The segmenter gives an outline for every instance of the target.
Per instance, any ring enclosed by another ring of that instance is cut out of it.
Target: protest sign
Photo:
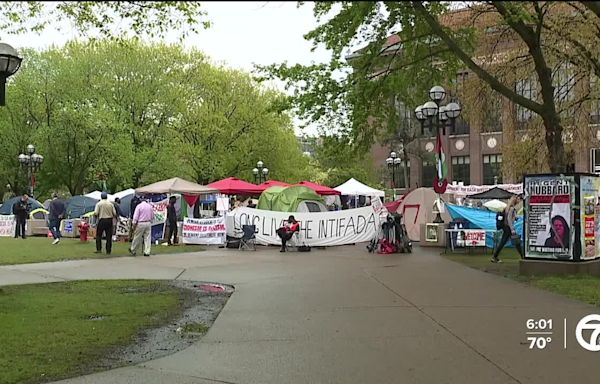
[[[202,219],[184,218],[182,231],[183,244],[224,244],[226,235],[225,217],[216,217],[209,219]]]
[[[16,221],[14,215],[0,215],[0,237],[13,237],[15,234],[15,227]]]

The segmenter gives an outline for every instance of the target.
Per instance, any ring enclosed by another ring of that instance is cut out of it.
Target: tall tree
[[[12,34],[22,33],[31,31],[41,33],[51,26],[60,30],[62,23],[69,23],[71,28],[76,30],[84,36],[99,37],[115,37],[120,38],[131,37],[132,33],[138,36],[143,35],[163,37],[166,32],[174,30],[180,32],[182,37],[190,33],[196,33],[199,26],[206,28],[209,24],[200,6],[200,2],[188,1],[184,2],[164,1],[60,1],[54,2],[32,1],[0,2],[0,30],[5,33]]]
[[[459,66],[466,67],[493,90],[517,105],[535,113],[543,122],[548,167],[552,172],[564,171],[567,163],[563,136],[565,117],[572,108],[587,99],[587,94],[578,100],[567,96],[571,85],[557,84],[562,67],[577,64],[576,58],[587,60],[586,69],[596,70],[593,64],[597,36],[582,45],[589,48],[590,55],[574,44],[578,40],[573,37],[569,45],[556,31],[557,20],[566,16],[571,28],[582,36],[587,24],[580,21],[585,18],[597,27],[599,19],[593,4],[569,2],[579,10],[571,15],[560,2],[494,2],[472,2],[468,13],[449,13],[450,2],[318,2],[313,4],[315,17],[329,19],[305,36],[316,45],[322,43],[334,53],[328,65],[297,66],[277,65],[259,69],[268,76],[278,77],[297,87],[294,102],[303,115],[317,122],[326,116],[328,121],[340,122],[327,115],[347,116],[345,123],[359,143],[370,144],[377,133],[375,121],[386,120],[385,126],[396,127],[389,118],[394,116],[389,102],[396,94],[409,105],[416,106],[415,96],[422,102],[425,90],[435,82],[453,78]],[[507,70],[515,66],[534,74],[538,98],[529,98],[517,92],[515,73]],[[344,76],[338,74],[351,65],[352,71]],[[351,61],[345,60],[350,52],[358,52]],[[357,44],[366,45],[359,52],[356,48]]]

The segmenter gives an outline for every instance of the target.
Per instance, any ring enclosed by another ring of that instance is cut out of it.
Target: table
[[[447,235],[447,239],[445,243],[445,253],[447,253],[449,246],[454,253],[457,248],[468,250],[478,247],[484,247],[487,253],[486,240],[487,233],[492,233],[493,243],[494,250],[497,243],[497,234],[503,232],[498,230],[482,229],[471,229],[459,228],[445,229]],[[463,232],[462,239],[463,245],[457,245],[459,232]]]

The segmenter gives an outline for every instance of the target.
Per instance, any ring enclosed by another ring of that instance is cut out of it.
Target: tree
[[[144,1],[62,1],[56,2],[26,1],[0,2],[0,30],[10,34],[22,33],[31,31],[41,33],[50,25],[59,29],[63,21],[70,22],[72,28],[86,36],[113,37],[123,38],[131,37],[131,31],[136,35],[144,35],[163,37],[167,31],[180,31],[183,37],[191,32],[196,33],[198,24],[207,29],[209,25],[208,20],[203,20],[205,13],[201,10],[200,2]]]
[[[11,184],[13,190],[22,190],[27,184],[16,158],[31,142],[45,158],[39,176],[38,195],[58,189],[68,191],[74,195],[98,188],[99,176],[104,174],[109,191],[134,187],[176,176],[191,178],[204,184],[226,176],[237,176],[251,180],[254,164],[261,158],[271,169],[271,176],[290,182],[300,181],[310,174],[308,159],[303,157],[292,127],[290,117],[283,107],[283,94],[258,85],[247,73],[213,66],[202,53],[175,45],[143,44],[136,40],[98,40],[85,43],[72,42],[61,48],[53,48],[43,52],[27,51],[28,58],[23,67],[9,82],[12,99],[10,105],[0,110],[0,151],[8,155],[0,158],[0,182]]]
[[[297,87],[293,100],[300,113],[314,121],[326,119],[339,123],[339,119],[331,119],[330,115],[340,115],[341,109],[348,118],[343,125],[359,143],[369,145],[382,126],[395,127],[390,101],[396,95],[407,104],[416,106],[415,96],[422,102],[425,90],[435,82],[452,79],[459,67],[466,67],[493,90],[513,103],[538,115],[543,123],[548,168],[553,172],[564,171],[567,163],[563,135],[566,113],[590,97],[585,94],[577,100],[563,98],[570,91],[556,83],[558,69],[568,64],[575,66],[576,77],[599,67],[594,65],[598,45],[600,13],[594,3],[569,3],[577,12],[565,12],[565,5],[558,2],[472,2],[468,18],[458,14],[459,21],[450,26],[449,2],[316,2],[313,6],[315,16],[319,19],[327,16],[329,20],[304,36],[316,45],[322,43],[334,53],[328,65],[290,66],[283,64],[258,69],[267,76],[280,78]],[[534,73],[539,97],[533,100],[517,92],[514,84],[519,80],[510,68],[520,68],[519,76],[525,71]],[[566,22],[573,33],[569,41],[558,32]],[[347,63],[345,55],[355,50],[356,43],[366,45]],[[585,18],[596,28],[588,29],[589,23],[582,23]],[[346,70],[346,76],[339,76],[340,70]],[[578,37],[587,36],[582,43]],[[347,72],[351,63],[352,73]],[[577,46],[576,41],[587,50]]]

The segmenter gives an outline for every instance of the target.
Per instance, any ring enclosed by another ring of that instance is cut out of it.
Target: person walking
[[[15,233],[15,238],[22,237],[22,239],[26,239],[26,234],[25,230],[27,217],[29,213],[29,209],[30,205],[28,200],[29,198],[27,194],[24,194],[21,199],[14,204],[12,208],[12,212],[15,217],[16,222]]]
[[[110,256],[112,248],[113,220],[117,214],[114,205],[106,199],[108,196],[106,192],[101,192],[101,200],[96,205],[94,213],[98,220],[96,231],[96,253],[102,253],[102,237],[105,236],[106,242],[106,254]]]
[[[129,251],[132,256],[135,256],[138,248],[143,241],[143,255],[149,258],[151,249],[151,231],[152,219],[154,215],[152,206],[145,197],[137,206],[133,215],[133,225],[132,230],[134,234],[132,245]]]
[[[515,205],[521,200],[520,196],[512,196],[504,210],[502,229],[503,233],[501,239],[494,252],[491,262],[496,263],[500,263],[502,262],[498,257],[501,251],[510,238],[522,259],[524,258],[519,235],[516,232],[514,225],[516,218],[516,212]]]
[[[61,238],[60,227],[61,221],[65,218],[66,214],[66,208],[64,202],[60,199],[58,197],[57,193],[53,193],[52,200],[49,205],[49,228],[51,232],[54,239],[52,243],[54,245],[59,243]]]
[[[121,201],[117,196],[112,204],[114,205],[116,213],[116,217],[113,220],[113,241],[117,241],[117,236],[118,226],[122,217],[125,217],[123,213],[120,205]]]
[[[176,196],[171,196],[169,199],[169,203],[167,209],[167,220],[169,228],[168,241],[168,245],[178,244],[178,237],[177,218],[177,214],[175,205],[176,203]]]

